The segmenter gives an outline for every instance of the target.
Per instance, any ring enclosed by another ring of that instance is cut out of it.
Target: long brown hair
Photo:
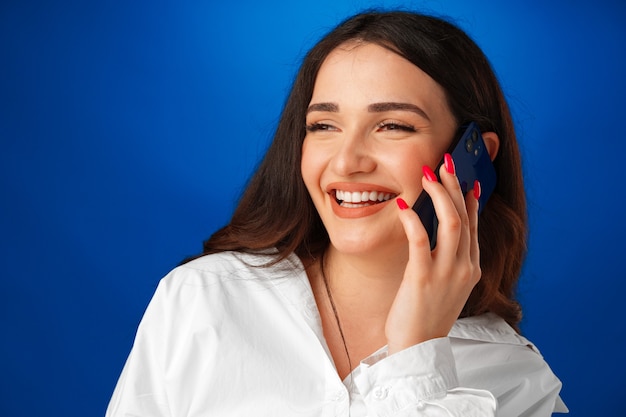
[[[489,311],[499,315],[516,328],[521,318],[521,310],[513,295],[526,250],[527,220],[520,156],[511,115],[495,74],[483,52],[461,29],[443,19],[407,12],[365,12],[344,21],[313,47],[305,57],[285,106],[272,143],[258,169],[251,179],[228,225],[219,230],[204,243],[204,254],[226,251],[255,252],[276,248],[275,263],[294,252],[302,259],[312,259],[321,255],[329,244],[328,235],[304,185],[300,169],[302,145],[305,135],[305,118],[319,68],[331,51],[346,42],[354,40],[376,44],[391,49],[420,68],[444,88],[451,111],[458,123],[477,121],[482,131],[494,131],[500,138],[500,148],[494,163],[498,178],[494,193],[482,212],[479,223],[482,277],[465,306],[461,317],[477,315]]]

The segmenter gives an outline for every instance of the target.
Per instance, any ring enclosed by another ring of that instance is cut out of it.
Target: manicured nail
[[[409,208],[408,204],[401,198],[397,198],[396,201],[398,206],[401,210],[405,210]]]
[[[437,180],[437,178],[435,174],[429,166],[425,165],[423,167],[423,173],[426,178],[430,181],[436,182]]]
[[[481,185],[479,181],[475,179],[474,183],[473,194],[476,199],[479,200],[481,193]]]
[[[444,156],[444,163],[446,171],[450,174],[455,174],[455,166],[452,158],[450,154],[446,153]]]

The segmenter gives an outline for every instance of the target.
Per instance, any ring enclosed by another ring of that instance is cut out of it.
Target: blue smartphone
[[[448,150],[454,160],[456,172],[463,194],[467,193],[473,186],[475,179],[481,183],[481,195],[479,201],[479,214],[496,186],[496,173],[478,125],[474,122],[461,126],[455,139]],[[419,216],[429,236],[431,249],[436,247],[438,221],[432,200],[426,191],[422,191],[412,208]],[[434,171],[439,179],[439,168],[444,164],[443,157]]]

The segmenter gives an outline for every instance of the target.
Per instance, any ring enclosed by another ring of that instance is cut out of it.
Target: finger
[[[430,255],[430,243],[428,235],[419,217],[415,211],[410,209],[406,202],[402,198],[397,198],[397,202],[399,209],[399,218],[409,242],[409,266],[414,261],[418,264],[424,264],[424,262],[431,262],[432,259]]]
[[[464,196],[455,171],[455,164],[450,154],[445,154],[444,158],[445,164],[441,165],[439,172],[442,184],[449,194],[455,206],[460,213],[466,211],[465,205]]]
[[[456,254],[462,229],[462,221],[455,203],[450,193],[443,184],[433,180],[432,172],[428,167],[424,167],[425,174],[422,180],[423,189],[428,193],[432,200],[439,223],[437,234],[437,253],[441,253],[447,256],[456,256]],[[460,189],[456,191],[460,193]],[[446,173],[444,175],[451,175]]]
[[[470,227],[469,226],[470,234],[470,257],[474,265],[478,267],[480,266],[480,251],[478,237],[479,206],[480,188],[480,182],[475,181],[473,189],[467,193],[465,200],[468,214]]]
[[[464,195],[460,185],[459,180],[455,172],[455,165],[450,154],[446,154],[444,157],[445,164],[440,167],[440,177],[443,185],[450,195],[456,209],[461,222],[461,227],[457,250],[457,254],[461,255],[466,253],[469,249],[471,237],[470,234],[470,221]]]

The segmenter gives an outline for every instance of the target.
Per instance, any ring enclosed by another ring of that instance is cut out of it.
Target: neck
[[[324,263],[324,271],[326,275],[328,285],[339,308],[346,314],[354,314],[360,316],[364,320],[378,318],[385,320],[403,277],[408,255],[406,251],[394,252],[388,251],[383,253],[369,254],[348,254],[339,252],[331,244],[326,253]]]
[[[345,378],[360,361],[386,344],[385,325],[388,314],[403,277],[407,254],[397,254],[394,258],[389,254],[378,254],[381,256],[356,256],[339,252],[331,245],[326,252],[322,261],[309,264],[307,271],[320,314],[325,338],[341,379]]]

